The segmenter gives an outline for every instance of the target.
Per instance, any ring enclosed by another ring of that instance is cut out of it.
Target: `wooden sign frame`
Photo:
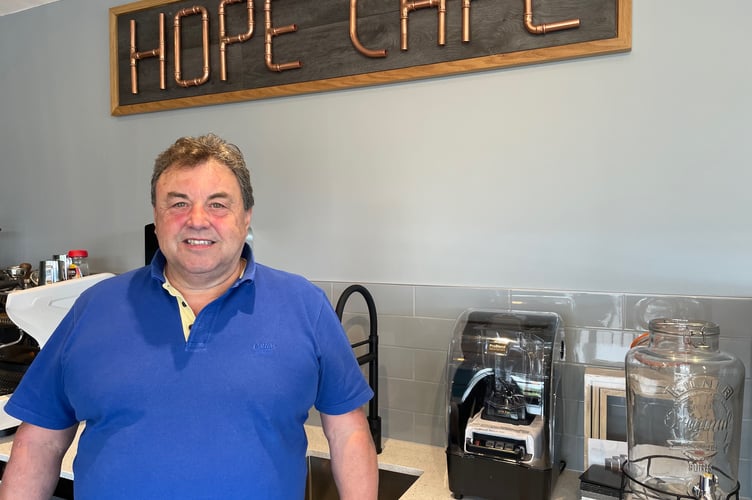
[[[629,51],[631,47],[632,0],[436,0],[361,0],[354,12],[347,0],[260,0],[238,0],[144,0],[111,8],[109,12],[111,114],[117,116],[375,85]],[[558,31],[542,29],[574,14],[583,18],[578,28]],[[255,23],[253,34],[245,40],[221,44],[222,38],[240,37],[247,24]],[[271,58],[302,66],[271,71]],[[445,7],[444,45],[440,45],[442,16],[439,3]],[[376,53],[383,49],[387,57],[367,56],[355,47]],[[402,25],[401,13],[404,6],[414,6]],[[534,34],[529,31],[532,24],[542,33]],[[471,27],[465,32],[465,13]],[[270,35],[276,29],[282,36]]]

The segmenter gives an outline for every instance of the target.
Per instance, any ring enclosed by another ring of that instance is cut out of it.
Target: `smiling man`
[[[85,291],[46,344],[6,406],[6,412],[22,420],[0,488],[0,499],[49,499],[56,483],[62,458],[81,422],[85,422],[74,465],[74,492],[76,499],[239,499],[244,498],[293,499],[304,497],[307,447],[304,424],[312,405],[320,411],[323,430],[329,441],[336,484],[342,499],[375,499],[378,479],[375,449],[362,407],[373,395],[360,370],[344,332],[324,293],[303,278],[258,264],[245,240],[251,221],[253,197],[249,173],[240,150],[215,135],[181,138],[155,160],[151,189],[156,233],[160,248],[150,265],[104,281]]]
[[[160,173],[155,172],[156,178],[154,205],[155,229],[161,250],[167,261],[165,275],[172,287],[181,291],[191,309],[197,313],[207,304],[223,293],[237,280],[246,264],[246,260],[241,256],[251,219],[251,208],[245,206],[238,182],[230,169],[215,159],[209,159],[200,164],[192,166],[173,165]]]

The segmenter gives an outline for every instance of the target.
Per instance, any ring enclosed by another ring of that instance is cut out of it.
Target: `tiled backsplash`
[[[397,285],[361,283],[373,294],[378,314],[379,350],[379,408],[385,437],[443,446],[446,440],[445,420],[447,391],[446,370],[447,354],[456,319],[464,309],[508,309],[557,312],[562,318],[566,343],[565,360],[559,364],[562,390],[557,396],[556,432],[562,456],[569,469],[582,470],[584,461],[584,371],[587,366],[623,367],[624,356],[635,336],[646,331],[649,320],[658,316],[713,321],[721,328],[721,350],[734,353],[743,360],[746,370],[740,470],[741,496],[752,497],[752,309],[752,298],[678,296],[486,288]],[[352,342],[367,338],[368,330],[365,302],[355,295],[349,300],[343,320]],[[349,283],[317,282],[334,304]],[[318,416],[313,413],[311,420],[316,423]]]

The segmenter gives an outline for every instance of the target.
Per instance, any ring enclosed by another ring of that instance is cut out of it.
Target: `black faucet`
[[[381,435],[381,419],[378,415],[378,348],[377,315],[373,298],[368,290],[361,285],[355,284],[346,288],[340,297],[336,305],[335,312],[341,322],[346,302],[351,295],[356,292],[360,293],[365,300],[368,311],[370,327],[368,339],[352,344],[352,349],[368,344],[369,352],[357,358],[358,365],[369,364],[369,383],[374,395],[369,402],[368,421],[376,449],[377,454],[382,452]]]

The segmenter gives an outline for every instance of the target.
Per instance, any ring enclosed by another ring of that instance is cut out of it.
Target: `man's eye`
[[[214,202],[209,205],[211,209],[223,209],[227,207],[223,204],[218,202]]]
[[[175,203],[171,206],[174,208],[183,208],[188,206],[186,202],[182,201],[180,201]]]

